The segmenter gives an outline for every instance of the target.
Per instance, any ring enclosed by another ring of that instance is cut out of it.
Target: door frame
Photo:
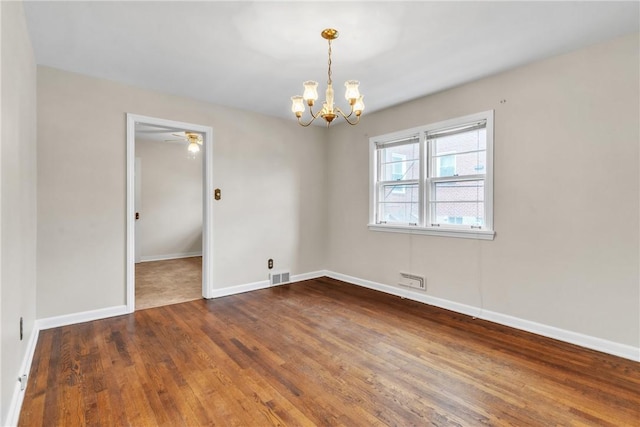
[[[136,214],[140,211],[141,185],[141,181],[142,157],[135,157],[134,176],[134,211]],[[141,248],[137,241],[134,245],[134,263],[139,263],[141,260],[141,254],[140,256]],[[137,219],[134,223],[134,235],[137,239],[139,235],[138,232]]]
[[[213,131],[211,127],[170,120],[139,115],[126,112],[126,135],[127,163],[126,167],[127,179],[126,224],[126,298],[127,313],[135,312],[135,124],[142,124],[178,128],[202,133],[204,137],[202,155],[203,153],[203,172],[202,176],[203,182],[203,222],[202,231],[203,251],[202,274],[202,292],[203,298],[212,298],[213,262],[213,196],[212,168],[213,162]]]

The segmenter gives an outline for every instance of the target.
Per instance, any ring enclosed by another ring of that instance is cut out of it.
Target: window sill
[[[369,224],[367,229],[374,231],[414,234],[439,236],[444,237],[464,238],[468,239],[489,240],[493,240],[496,232],[488,230],[473,230],[446,228],[438,228],[432,227],[428,228],[424,228],[413,226],[385,225],[377,224]]]

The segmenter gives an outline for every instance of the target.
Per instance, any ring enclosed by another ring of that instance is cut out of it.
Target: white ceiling
[[[365,2],[240,2],[182,2],[148,1],[139,2],[35,1],[26,0],[24,6],[37,64],[44,65],[219,104],[291,119],[290,96],[302,93],[302,81],[319,80],[321,93],[326,86],[327,42],[319,36],[322,29],[332,26],[340,31],[340,36],[333,44],[333,77],[338,103],[344,107],[342,83],[350,78],[360,80],[366,104],[365,114],[524,64],[626,34],[639,31],[640,2]]]

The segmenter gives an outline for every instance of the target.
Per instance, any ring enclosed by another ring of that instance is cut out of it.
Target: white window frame
[[[488,240],[493,240],[495,235],[493,224],[493,157],[494,135],[494,110],[489,110],[478,113],[374,137],[370,138],[370,189],[369,220],[368,229],[374,231],[406,233]],[[481,174],[462,177],[458,180],[472,180],[480,175],[484,181],[484,225],[480,228],[468,226],[440,224],[436,226],[430,224],[433,210],[433,206],[430,202],[431,184],[442,179],[433,177],[429,169],[435,167],[431,161],[430,147],[427,141],[427,133],[463,125],[474,122],[486,121],[486,154],[485,173]],[[382,223],[377,220],[379,189],[378,177],[380,173],[377,144],[383,144],[410,138],[419,135],[420,158],[419,203],[420,221],[416,224],[394,224]]]

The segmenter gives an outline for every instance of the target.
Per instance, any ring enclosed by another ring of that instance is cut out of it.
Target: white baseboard
[[[16,382],[9,406],[7,417],[3,425],[6,426],[16,426],[19,420],[20,413],[26,390],[26,385],[24,390],[21,390],[20,383],[16,377]],[[39,334],[39,330],[35,321],[34,326],[26,348],[20,368],[20,375],[29,375]]]
[[[121,305],[94,310],[46,318],[37,319],[35,323],[38,330],[44,330],[56,327],[64,326],[96,320],[122,315],[129,314],[126,305]],[[265,288],[272,286],[268,280],[266,280],[247,284],[232,286],[212,290],[212,298],[227,296]],[[325,270],[295,275],[290,276],[290,283],[322,277],[328,275]]]
[[[185,258],[202,256],[202,250],[197,252],[179,253],[175,254],[155,255],[145,256],[141,256],[140,262],[149,262],[167,260]]]
[[[122,315],[128,314],[127,307],[126,305],[121,305],[94,310],[46,318],[36,320],[36,324],[39,330],[43,330],[63,326],[97,320]]]
[[[591,336],[546,325],[531,321],[428,295],[414,290],[396,287],[325,270],[291,276],[290,283],[317,278],[325,276],[352,284],[398,296],[511,327],[606,353],[635,361],[640,362],[640,348],[614,342]],[[40,319],[35,320],[34,329],[30,338],[20,371],[28,375],[30,370],[37,341],[39,331],[52,328],[128,314],[126,304],[107,308]],[[271,286],[268,280],[227,287],[213,290],[212,298],[216,298],[267,288]],[[17,381],[11,401],[5,425],[12,426],[17,424],[25,392],[21,390]]]
[[[635,361],[640,362],[640,348],[603,339],[515,317],[431,296],[420,292],[378,283],[338,273],[330,271],[325,271],[326,276],[349,283],[431,305],[518,329],[588,348]]]
[[[272,287],[269,280],[262,281],[247,284],[225,287],[211,290],[211,298],[216,298],[233,295],[266,288]],[[326,276],[326,271],[325,270],[295,275],[290,276],[290,280],[289,282],[276,285],[277,286],[321,277]]]
[[[238,294],[261,289],[267,288],[271,286],[269,280],[262,281],[245,284],[231,286],[215,289],[210,292],[211,298],[216,298]]]
[[[291,276],[290,281],[290,283],[299,282],[301,281],[314,279],[322,277],[327,276],[327,271],[323,270],[312,272],[307,273],[299,274]]]
[[[29,375],[39,334],[41,330],[96,320],[127,314],[126,305],[125,305],[71,314],[40,319],[36,320],[32,331],[20,369],[20,375]],[[20,391],[20,384],[16,377],[16,383],[9,407],[6,420],[2,426],[14,426],[18,423],[26,388]]]

